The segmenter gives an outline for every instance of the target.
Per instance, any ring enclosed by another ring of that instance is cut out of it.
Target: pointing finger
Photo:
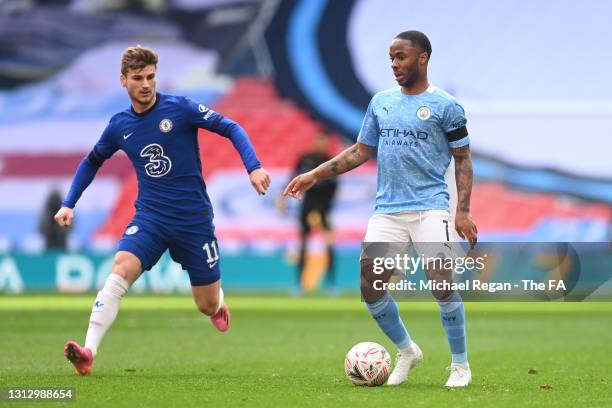
[[[296,179],[293,179],[286,187],[283,192],[283,195],[286,196],[290,196],[296,183]]]

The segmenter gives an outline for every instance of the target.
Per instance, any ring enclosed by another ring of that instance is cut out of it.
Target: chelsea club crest
[[[171,131],[173,127],[173,123],[170,119],[166,118],[160,122],[159,127],[162,132],[166,133]]]

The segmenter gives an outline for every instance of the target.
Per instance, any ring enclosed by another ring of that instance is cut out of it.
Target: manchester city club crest
[[[428,120],[431,115],[431,109],[425,106],[421,106],[417,111],[417,117],[422,120]]]
[[[171,131],[173,127],[173,123],[170,119],[166,118],[160,122],[159,127],[162,132],[166,133]]]

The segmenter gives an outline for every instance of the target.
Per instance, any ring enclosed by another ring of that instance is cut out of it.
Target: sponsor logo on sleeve
[[[198,106],[198,110],[202,113],[204,114],[203,117],[204,120],[208,120],[215,112],[212,109],[208,108],[202,104],[199,104]]]

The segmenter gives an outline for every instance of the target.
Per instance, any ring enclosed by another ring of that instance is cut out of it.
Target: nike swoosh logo
[[[126,135],[123,135],[123,138],[124,140],[130,137],[134,132],[132,132]]]
[[[219,262],[217,261],[216,261],[211,264],[209,264],[209,266],[211,269]]]

